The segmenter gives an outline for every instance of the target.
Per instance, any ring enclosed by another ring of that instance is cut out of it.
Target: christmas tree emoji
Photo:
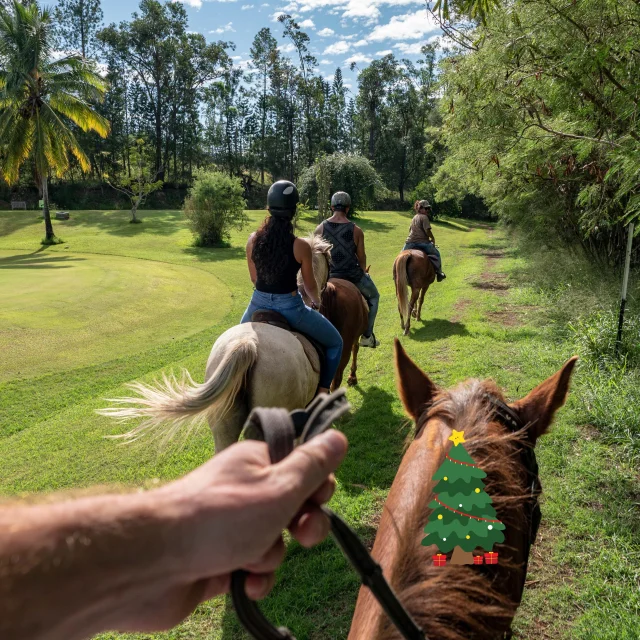
[[[449,439],[454,443],[441,466],[432,478],[438,482],[434,490],[435,498],[429,505],[433,510],[424,531],[427,535],[422,542],[423,546],[436,545],[442,555],[454,550],[451,560],[451,564],[482,564],[482,556],[475,558],[471,552],[476,549],[484,549],[486,562],[490,564],[497,564],[497,554],[491,553],[494,544],[504,542],[504,524],[497,519],[491,498],[485,491],[485,485],[481,480],[487,476],[477,465],[464,446],[464,432],[453,430],[453,435]],[[434,556],[434,563],[440,566],[446,562],[446,556]]]

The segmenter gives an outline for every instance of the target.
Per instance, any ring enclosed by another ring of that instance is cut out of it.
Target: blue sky
[[[286,0],[279,2],[272,0],[173,0],[183,2],[188,13],[190,30],[201,32],[209,40],[226,40],[236,43],[236,50],[231,53],[236,64],[242,67],[247,64],[251,42],[259,29],[268,25],[277,39],[284,54],[291,55],[291,44],[282,37],[282,27],[276,17],[283,13],[290,13],[311,38],[311,50],[319,62],[319,71],[325,77],[331,80],[336,67],[341,66],[347,83],[355,87],[355,75],[348,70],[350,62],[355,61],[361,69],[374,59],[392,52],[398,57],[404,57],[414,60],[418,59],[420,46],[441,34],[426,9],[426,0]],[[137,4],[129,0],[101,0],[106,23],[128,20]]]

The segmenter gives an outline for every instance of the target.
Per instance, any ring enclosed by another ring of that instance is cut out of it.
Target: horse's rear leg
[[[348,386],[354,386],[358,384],[357,375],[357,359],[359,351],[359,342],[357,338],[354,342],[352,350],[352,361],[351,366],[350,375],[347,382]]]
[[[340,362],[337,370],[331,385],[331,391],[334,391],[340,387],[342,383],[344,372],[348,363],[350,355],[349,344],[346,340],[343,344],[343,348]]]
[[[238,441],[244,425],[249,414],[249,411],[243,399],[239,397],[231,408],[222,419],[214,415],[208,417],[208,422],[213,434],[216,454],[232,445]]]
[[[417,313],[417,320],[421,322],[421,312],[426,292],[427,292],[428,288],[427,286],[427,288],[421,290],[420,296]]]
[[[404,336],[409,335],[412,314],[417,302],[418,297],[419,293],[419,289],[412,289],[412,293],[411,298],[409,305],[409,309],[408,318],[404,332]]]

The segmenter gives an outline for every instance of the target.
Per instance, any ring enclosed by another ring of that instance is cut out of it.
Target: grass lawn
[[[244,260],[244,243],[249,229],[233,234],[230,249],[195,249],[179,211],[143,212],[144,224],[129,225],[127,212],[73,212],[69,221],[55,223],[55,231],[66,242],[42,251],[39,242],[44,230],[33,212],[0,213],[0,493],[7,498],[57,490],[76,490],[92,486],[148,486],[177,477],[213,455],[213,437],[205,428],[177,446],[162,451],[144,441],[124,447],[102,437],[123,429],[94,413],[109,398],[125,393],[124,383],[187,367],[201,381],[210,348],[217,336],[238,321],[252,291]],[[603,444],[595,430],[576,425],[580,404],[580,371],[573,392],[550,435],[539,444],[539,459],[544,490],[543,523],[530,565],[529,585],[515,624],[517,638],[631,639],[640,637],[640,475],[615,449]],[[528,281],[528,263],[491,226],[457,221],[434,223],[434,231],[442,251],[447,282],[432,287],[425,301],[422,323],[413,323],[411,337],[401,338],[407,350],[439,384],[449,386],[470,377],[493,377],[513,400],[522,396],[574,353],[557,324],[553,302]],[[393,336],[401,336],[392,280],[392,264],[407,235],[409,216],[392,212],[372,212],[362,218],[371,273],[383,296],[376,333],[383,345],[375,350],[363,350],[359,359],[359,386],[348,391],[354,411],[339,424],[350,440],[352,451],[338,473],[339,489],[332,503],[367,541],[373,541],[378,515],[399,463],[405,439],[411,430],[395,391],[392,360]],[[271,620],[290,627],[299,640],[346,638],[358,588],[357,580],[333,542],[329,541],[309,552],[292,543],[273,594],[262,605]],[[219,598],[201,607],[173,632],[129,638],[196,639],[243,638],[228,599]],[[316,222],[310,218],[301,222],[301,231],[312,231]],[[250,212],[252,230],[265,212]]]

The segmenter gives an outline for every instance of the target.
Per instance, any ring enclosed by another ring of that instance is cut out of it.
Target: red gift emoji
[[[498,553],[492,552],[488,552],[490,553],[485,553],[484,556],[485,564],[498,564]]]
[[[446,555],[442,554],[439,553],[439,554],[432,556],[434,564],[434,566],[445,566],[446,564],[446,559],[447,559]]]
[[[484,564],[484,561],[483,556],[474,556],[474,565],[480,565]]]

